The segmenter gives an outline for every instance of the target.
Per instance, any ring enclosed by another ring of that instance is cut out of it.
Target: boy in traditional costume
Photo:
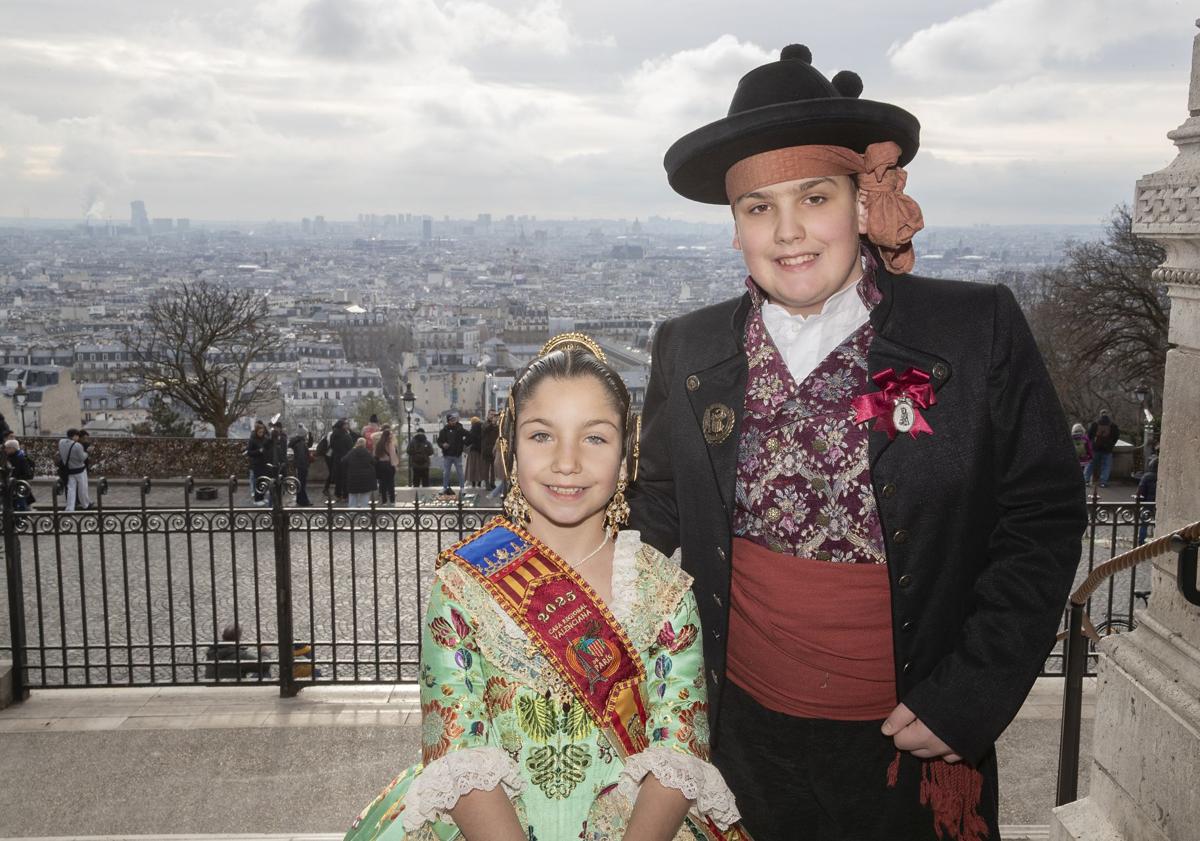
[[[796,44],[741,79],[727,117],[684,136],[665,155],[669,183],[687,199],[732,206],[738,247],[750,272],[743,296],[666,322],[655,337],[633,524],[664,554],[681,547],[683,567],[692,574],[703,625],[715,762],[730,783],[755,841],[999,839],[995,741],[1020,708],[1051,647],[1079,557],[1085,509],[1067,425],[1025,320],[1008,288],[913,277],[912,235],[922,227],[921,210],[905,193],[905,165],[918,151],[919,122],[897,106],[861,99],[862,81],[847,70],[828,80],[812,66],[809,49]]]
[[[627,389],[595,343],[578,333],[553,338],[513,386],[499,434],[511,487],[504,502],[507,514],[443,553],[423,624],[421,666],[423,764],[402,772],[356,819],[346,841],[465,838],[469,841],[687,841],[742,838],[733,797],[709,759],[707,708],[697,613],[689,576],[675,563],[640,541],[635,531],[617,531],[629,515],[624,492],[637,475],[637,429]]]

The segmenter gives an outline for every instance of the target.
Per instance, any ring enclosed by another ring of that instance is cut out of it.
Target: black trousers
[[[792,717],[762,707],[740,687],[728,682],[723,691],[713,759],[735,794],[745,827],[755,841],[1000,841],[998,825],[998,778],[994,751],[977,769],[960,762],[952,765],[940,760],[923,760],[896,750],[891,740],[881,734],[879,721],[835,721]]]
[[[380,496],[380,503],[396,502],[395,487],[396,468],[388,461],[376,460],[376,472]]]

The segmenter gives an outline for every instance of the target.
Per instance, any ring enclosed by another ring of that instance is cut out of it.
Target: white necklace
[[[606,531],[600,544],[586,556],[577,562],[573,563],[572,567],[576,569],[580,568],[585,563],[597,554],[607,543],[609,539],[609,535]]]

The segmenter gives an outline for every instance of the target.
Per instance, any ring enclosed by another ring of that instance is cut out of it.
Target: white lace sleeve
[[[425,823],[439,819],[454,806],[463,795],[475,790],[491,790],[501,783],[510,799],[525,788],[518,767],[504,751],[497,747],[485,746],[457,750],[435,760],[422,769],[405,795],[405,809],[401,819],[406,832],[412,832]]]
[[[618,790],[631,804],[635,803],[641,782],[648,772],[653,774],[662,785],[679,790],[687,799],[694,801],[693,812],[709,817],[723,830],[740,820],[733,793],[726,784],[721,774],[713,765],[698,758],[663,746],[653,746],[628,758],[618,783]]]

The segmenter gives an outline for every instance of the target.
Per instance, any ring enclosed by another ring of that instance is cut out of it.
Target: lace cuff
[[[651,772],[663,786],[679,790],[687,799],[694,801],[693,812],[710,818],[723,830],[740,820],[733,793],[726,784],[721,774],[713,765],[698,758],[663,746],[653,746],[628,758],[616,789],[631,803],[635,803],[642,779]]]
[[[510,799],[525,788],[518,767],[504,751],[497,747],[485,746],[457,750],[435,760],[422,769],[405,795],[405,809],[402,816],[402,823],[406,832],[412,832],[425,823],[439,819],[454,806],[463,795],[475,790],[492,790],[499,784],[503,784],[505,792]]]

